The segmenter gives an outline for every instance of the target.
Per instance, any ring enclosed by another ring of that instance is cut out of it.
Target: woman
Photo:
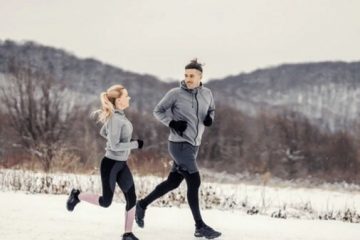
[[[162,123],[170,128],[168,148],[169,153],[173,160],[173,166],[166,180],[158,185],[150,194],[136,204],[136,221],[139,227],[144,227],[144,221],[145,211],[148,205],[158,198],[179,186],[181,182],[185,179],[187,184],[187,199],[190,206],[196,227],[194,235],[198,237],[215,238],[221,235],[221,234],[205,224],[201,216],[199,206],[198,191],[201,183],[199,171],[197,166],[196,159],[204,130],[205,126],[210,127],[214,119],[215,111],[214,101],[211,90],[203,86],[201,82],[202,76],[202,65],[195,59],[185,66],[185,80],[181,82],[180,87],[171,89],[163,98],[154,109],[154,116]],[[167,110],[171,110],[169,114]]]
[[[136,200],[135,189],[132,175],[127,164],[127,160],[131,149],[141,149],[143,145],[143,140],[131,140],[133,128],[131,123],[125,116],[124,111],[129,105],[130,98],[126,89],[121,85],[114,85],[105,92],[101,93],[100,98],[102,106],[101,110],[95,111],[99,113],[98,120],[104,124],[100,131],[100,135],[107,139],[105,156],[101,162],[100,170],[102,185],[102,196],[89,193],[81,193],[80,190],[73,189],[67,201],[67,209],[72,212],[74,208],[80,201],[83,201],[103,207],[107,207],[111,206],[116,182],[125,196],[126,204],[125,229],[122,240],[138,240],[132,232],[132,228],[135,214],[135,208]]]

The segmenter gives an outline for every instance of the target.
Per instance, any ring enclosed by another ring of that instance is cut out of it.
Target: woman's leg
[[[111,205],[113,197],[114,192],[117,173],[120,169],[122,165],[118,165],[122,162],[117,162],[114,160],[109,159],[105,157],[104,157],[101,163],[100,170],[101,179],[102,185],[102,189],[103,193],[102,196],[96,195],[98,194],[86,193],[80,193],[79,195],[79,199],[88,202],[92,204],[97,205],[104,207],[108,207]]]
[[[132,232],[133,224],[135,217],[135,208],[136,198],[134,185],[128,192],[124,194],[126,199],[126,205],[125,222],[125,233],[128,232]],[[129,207],[127,206],[131,206],[131,208]]]
[[[78,199],[79,197],[79,200],[88,202],[89,203],[96,205],[99,205],[99,195],[90,193],[80,193]]]
[[[132,232],[133,223],[135,218],[135,212],[136,196],[134,183],[132,174],[126,163],[125,164],[122,170],[118,173],[117,178],[117,182],[123,193],[126,201],[125,223],[125,233],[129,233]]]

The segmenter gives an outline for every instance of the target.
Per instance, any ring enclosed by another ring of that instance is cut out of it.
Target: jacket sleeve
[[[172,107],[175,102],[176,96],[176,89],[173,89],[166,93],[166,94],[160,101],[155,108],[153,112],[153,114],[157,120],[158,120],[165,125],[168,126],[172,119],[168,116],[166,115],[166,111]]]
[[[212,92],[210,90],[210,99],[211,97],[210,105],[208,111],[208,113],[207,113],[212,119],[213,121],[215,117],[215,104]]]
[[[137,141],[125,142],[120,142],[121,132],[121,130],[124,124],[121,119],[120,119],[116,117],[112,116],[109,120],[107,124],[108,126],[108,130],[107,139],[109,143],[110,147],[112,151],[123,151],[127,150],[136,149],[139,147]]]
[[[106,124],[103,124],[103,125],[100,130],[100,135],[106,139],[107,139],[106,128]]]

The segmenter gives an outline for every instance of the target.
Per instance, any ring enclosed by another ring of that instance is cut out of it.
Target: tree
[[[55,82],[51,74],[38,71],[36,67],[27,62],[18,62],[13,59],[8,64],[8,73],[6,76],[6,85],[0,88],[0,98],[9,117],[10,121],[10,125],[18,135],[22,146],[34,156],[40,160],[45,171],[49,171],[56,149],[60,144],[63,137],[69,129],[68,123],[75,117],[76,112],[74,111],[70,101],[66,102],[65,88]]]

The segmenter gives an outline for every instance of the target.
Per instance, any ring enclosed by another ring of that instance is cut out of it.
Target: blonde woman
[[[142,148],[143,144],[142,140],[131,140],[133,129],[132,125],[125,115],[124,110],[129,107],[129,102],[130,98],[126,89],[121,85],[114,85],[105,92],[101,93],[100,97],[102,108],[98,111],[98,120],[103,123],[100,133],[107,141],[105,151],[105,155],[101,162],[100,168],[100,172],[102,184],[102,197],[96,194],[86,193],[82,193],[77,189],[72,189],[67,202],[67,209],[71,212],[80,201],[83,201],[103,207],[109,207],[112,203],[116,182],[124,194],[126,202],[125,227],[125,232],[122,237],[123,240],[136,240],[138,239],[132,232],[133,221],[134,223],[136,198],[133,177],[127,164],[128,157],[132,149]]]

